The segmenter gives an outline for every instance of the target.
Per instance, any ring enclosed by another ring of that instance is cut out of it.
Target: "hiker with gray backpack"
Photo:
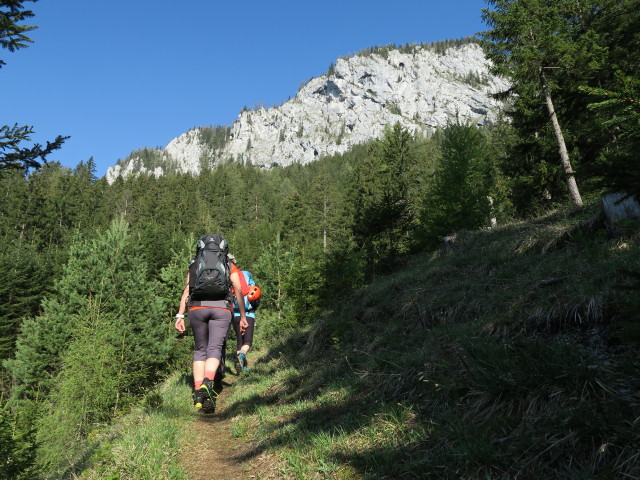
[[[214,386],[215,374],[221,362],[223,345],[232,317],[234,297],[240,306],[240,327],[243,333],[248,325],[244,308],[244,296],[249,289],[241,279],[242,274],[228,258],[228,245],[223,236],[216,234],[208,234],[201,237],[197,244],[195,256],[189,267],[174,327],[181,333],[185,332],[185,312],[188,312],[189,321],[194,334],[193,376],[194,384],[193,398],[195,407],[206,413],[213,413],[219,392]]]

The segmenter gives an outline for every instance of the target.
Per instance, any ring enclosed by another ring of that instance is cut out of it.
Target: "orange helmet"
[[[250,301],[254,301],[259,299],[261,295],[261,288],[256,285],[252,285],[254,286],[250,286],[249,291],[247,295],[248,300]]]

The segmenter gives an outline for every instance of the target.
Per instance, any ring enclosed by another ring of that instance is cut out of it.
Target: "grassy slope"
[[[87,459],[82,472],[72,477],[87,480],[138,480],[143,479],[166,480],[176,480],[187,479],[188,475],[180,465],[179,456],[194,435],[189,435],[190,429],[197,418],[190,400],[190,378],[181,372],[176,372],[156,391],[151,393],[130,413],[117,420],[88,441],[87,446]]]
[[[394,275],[377,282],[328,314],[312,331],[292,336],[271,349],[246,378],[236,384],[231,407],[226,414],[237,426],[238,438],[256,441],[255,455],[265,450],[278,453],[282,477],[309,478],[614,478],[640,477],[640,401],[637,344],[630,340],[634,329],[620,330],[621,326],[633,327],[628,317],[634,296],[620,287],[632,281],[624,270],[640,270],[638,232],[621,239],[609,240],[597,219],[598,207],[594,206],[583,211],[559,211],[542,218],[489,231],[458,234],[455,252],[417,257]]]
[[[623,239],[608,240],[597,219],[597,206],[580,211],[562,210],[542,218],[489,231],[459,234],[454,252],[421,256],[329,311],[311,330],[293,333],[253,357],[252,369],[224,392],[228,404],[222,415],[239,442],[251,442],[253,448],[243,458],[251,459],[266,453],[278,460],[271,471],[249,472],[256,478],[521,478],[640,478],[640,390],[634,310],[638,308],[638,293],[620,288],[634,281],[624,270],[640,271],[640,235],[637,230]],[[181,478],[174,455],[190,436],[186,433],[195,419],[188,407],[188,387],[178,376],[164,386],[164,403],[128,420],[93,456],[94,466],[82,478],[138,478],[121,472],[149,472],[140,478]],[[149,451],[139,456],[134,446],[142,437]],[[163,451],[162,463],[151,454]]]

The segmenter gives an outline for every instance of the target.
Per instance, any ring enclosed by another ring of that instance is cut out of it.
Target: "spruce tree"
[[[433,247],[446,235],[451,234],[460,229],[472,229],[489,224],[491,206],[488,197],[493,195],[494,180],[492,174],[493,169],[489,158],[490,150],[485,134],[475,127],[458,123],[449,125],[445,130],[442,148],[442,155],[436,169],[434,178],[426,196],[421,216],[423,236],[427,245]]]
[[[545,117],[549,123],[560,157],[560,163],[570,197],[576,205],[582,205],[582,199],[577,184],[564,133],[556,110],[558,102],[555,96],[559,84],[568,77],[569,72],[578,70],[601,61],[603,50],[598,48],[589,32],[583,32],[575,38],[574,33],[580,29],[581,3],[567,0],[551,2],[543,0],[487,0],[491,8],[482,9],[482,17],[491,29],[482,33],[483,45],[488,57],[492,62],[492,72],[507,77],[514,82],[511,92],[525,98],[540,96],[543,102],[535,102],[539,109],[542,104],[546,110]],[[597,47],[589,49],[587,45]]]
[[[60,359],[61,366],[52,393],[42,407],[37,423],[38,427],[37,441],[38,445],[37,463],[48,473],[60,478],[66,476],[66,470],[74,466],[90,446],[87,437],[97,426],[108,422],[112,416],[129,405],[132,388],[137,382],[144,382],[144,371],[138,373],[133,366],[132,349],[126,331],[122,330],[119,338],[114,328],[119,323],[114,314],[104,313],[99,302],[90,299],[80,315],[82,321],[76,324],[72,335]]]
[[[273,316],[267,319],[271,333],[276,333],[282,328],[287,328],[293,326],[289,317],[290,309],[286,287],[286,282],[294,267],[297,253],[295,247],[288,250],[284,248],[283,243],[278,236],[273,243],[265,247],[254,268],[255,281],[260,285],[262,291],[261,302],[261,308],[268,309]]]
[[[389,264],[388,260],[398,254],[407,252],[410,248],[410,233],[414,220],[414,212],[411,211],[407,196],[407,190],[409,166],[413,159],[413,138],[407,130],[397,124],[385,132],[384,137],[372,146],[369,155],[357,163],[352,180],[350,198],[353,215],[353,232],[357,242],[365,252],[369,269],[367,273],[369,279],[377,272],[378,265],[384,266]]]
[[[52,142],[48,142],[45,147],[39,144],[35,144],[31,147],[21,147],[22,142],[30,141],[34,131],[30,125],[0,125],[0,174],[9,169],[26,170],[30,168],[39,168],[50,153],[60,148],[68,137],[59,136]],[[38,27],[31,25],[23,25],[24,21],[33,17],[33,12],[25,8],[24,3],[38,0],[0,0],[0,47],[12,52],[29,46],[34,41],[26,34]],[[6,64],[0,59],[0,68]]]
[[[22,318],[37,315],[39,310],[42,299],[47,292],[52,287],[50,273],[47,260],[30,245],[25,242],[16,241],[3,243],[0,254],[0,270],[5,274],[0,286],[0,297],[4,299],[0,306],[0,362],[12,357]]]
[[[5,363],[16,381],[14,394],[34,398],[40,390],[46,394],[51,388],[62,366],[62,355],[73,336],[78,324],[87,321],[84,317],[89,301],[100,306],[101,314],[113,316],[110,343],[120,346],[123,341],[131,369],[142,374],[145,379],[152,380],[162,370],[170,351],[163,318],[163,303],[156,293],[158,285],[151,277],[143,258],[139,241],[130,234],[127,224],[121,219],[113,222],[110,228],[93,239],[77,240],[70,248],[68,261],[52,295],[43,302],[43,313],[37,317],[24,320],[21,334],[17,341],[15,358]],[[143,382],[130,386],[132,393],[143,386]]]
[[[18,420],[17,415],[13,414],[7,403],[0,399],[0,478],[7,480],[17,480],[35,477],[32,467],[35,457],[34,439],[33,430],[29,428],[22,430],[18,427]]]
[[[627,76],[617,71],[618,85],[615,91],[598,88],[583,87],[583,90],[592,95],[594,99],[599,99],[590,105],[590,110],[595,111],[603,129],[616,132],[615,137],[608,149],[603,152],[600,159],[599,166],[604,175],[603,183],[615,191],[622,191],[640,199],[640,171],[637,158],[640,147],[640,79]]]

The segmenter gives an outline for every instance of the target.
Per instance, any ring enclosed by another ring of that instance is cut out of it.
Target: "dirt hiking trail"
[[[246,458],[246,454],[254,448],[254,443],[243,437],[237,438],[232,435],[232,420],[222,415],[228,407],[228,399],[231,393],[230,388],[237,381],[241,382],[241,378],[233,374],[227,374],[223,383],[224,388],[217,400],[216,410],[214,414],[200,414],[191,426],[188,435],[192,436],[185,446],[180,456],[180,463],[187,472],[189,480],[241,480],[258,479],[262,480],[280,478],[277,474],[274,458],[268,453],[262,453],[256,457]]]

